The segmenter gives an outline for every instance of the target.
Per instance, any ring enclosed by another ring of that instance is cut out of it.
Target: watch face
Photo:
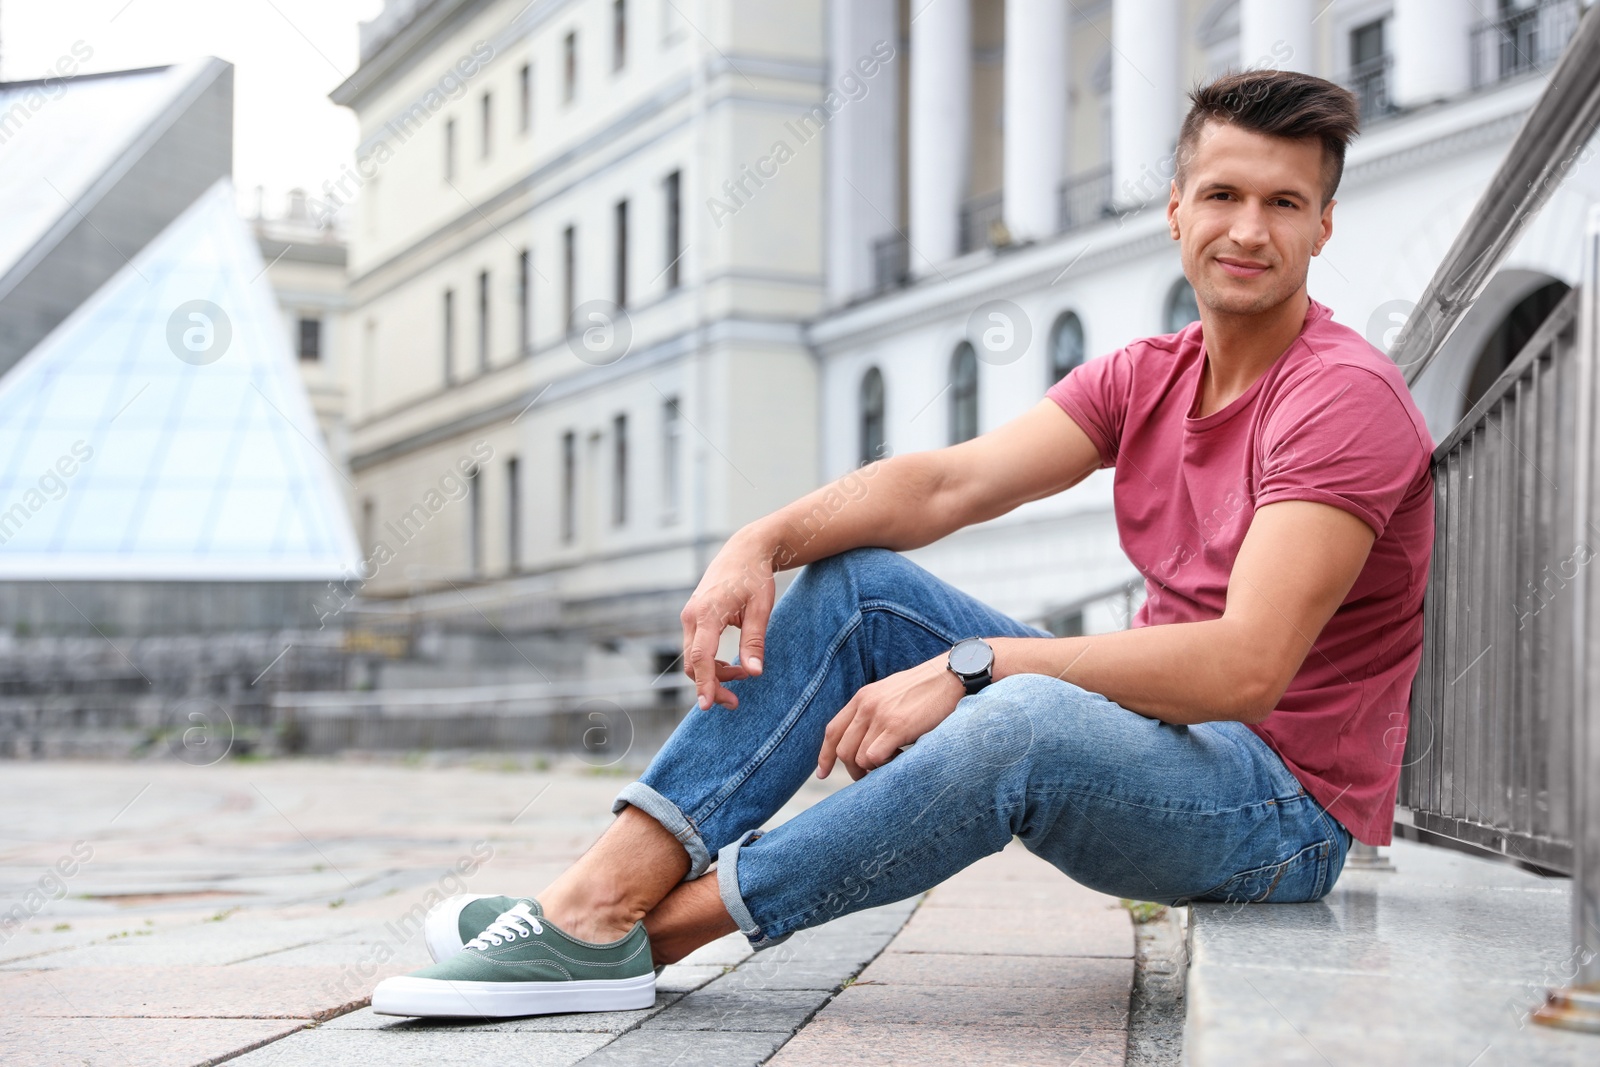
[[[949,664],[960,675],[976,675],[991,667],[993,657],[992,650],[986,643],[979,639],[966,639],[953,646],[949,656]]]

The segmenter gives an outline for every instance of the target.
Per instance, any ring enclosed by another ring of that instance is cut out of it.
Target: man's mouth
[[[1269,264],[1232,257],[1216,257],[1215,262],[1225,271],[1236,278],[1252,278],[1260,275],[1269,269]]]

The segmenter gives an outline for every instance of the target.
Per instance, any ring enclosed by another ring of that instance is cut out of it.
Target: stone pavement
[[[1545,989],[1573,972],[1569,879],[1539,877],[1515,867],[1398,839],[1390,850],[1393,872],[1346,869],[1328,897],[1314,903],[1286,905],[1196,905],[1191,908],[1185,1062],[1200,1067],[1360,1064],[1376,1067],[1423,1064],[1463,1067],[1589,1067],[1600,1062],[1600,1037],[1533,1025],[1527,1015],[1543,1001]]]
[[[1133,940],[1126,911],[1080,888],[1014,844],[919,899],[849,915],[754,956],[740,934],[714,942],[663,974],[653,1009],[488,1023],[425,1023],[376,1017],[363,1007],[375,981],[427,963],[416,922],[432,899],[458,891],[535,891],[571,862],[611,820],[609,801],[638,767],[594,768],[575,760],[486,757],[473,760],[224,762],[206,768],[174,763],[6,763],[0,781],[0,911],[23,921],[0,925],[0,1062],[144,1066],[232,1062],[253,1067],[379,1062],[388,1067],[503,1061],[532,1064],[744,1064],[872,1061],[879,1064],[1123,1062]],[[827,782],[810,781],[772,823],[783,821],[849,781],[839,772]]]

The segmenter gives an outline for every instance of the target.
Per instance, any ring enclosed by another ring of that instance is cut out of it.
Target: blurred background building
[[[340,175],[248,221],[243,287],[276,295],[253,341],[282,387],[321,495],[344,506],[317,582],[258,650],[324,666],[207,683],[214,694],[278,686],[269,708],[312,745],[510,743],[483,723],[604,701],[629,715],[681,716],[678,612],[721,542],[741,525],[872,458],[963,441],[1025,411],[1078,362],[1198,317],[1163,216],[1186,89],[1227,70],[1258,66],[1306,71],[1351,87],[1366,127],[1349,153],[1332,242],[1311,265],[1310,293],[1382,350],[1389,346],[1539,92],[1586,5],[1572,0],[820,0],[391,0],[360,32],[360,65],[331,95],[358,116],[361,142]],[[227,65],[215,63],[124,75],[118,110],[91,122],[92,104],[14,120],[29,83],[0,85],[0,106],[22,132],[0,146],[0,182],[16,224],[0,253],[1,402],[24,393],[25,355],[68,348],[70,316],[188,211],[219,228],[205,192],[228,173]],[[1064,634],[1123,626],[1143,587],[1118,545],[1108,473],[911,554],[924,566],[1006,611]],[[1480,397],[1578,276],[1582,216],[1600,194],[1591,145],[1475,306],[1417,396],[1437,438]],[[124,595],[103,609],[136,631],[150,604]],[[71,630],[71,612],[5,619]],[[14,485],[37,457],[0,451]],[[261,619],[236,611],[219,630],[262,632]],[[113,78],[75,79],[68,102]],[[46,182],[96,163],[54,194]],[[94,140],[103,125],[132,140]]]

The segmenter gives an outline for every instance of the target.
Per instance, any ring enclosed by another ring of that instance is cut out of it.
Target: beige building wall
[[[679,607],[717,546],[737,527],[812,488],[817,480],[816,367],[800,325],[820,309],[823,142],[806,114],[826,93],[822,2],[629,0],[624,63],[613,70],[613,5],[609,0],[433,4],[420,15],[425,33],[401,32],[369,56],[334,96],[360,118],[362,159],[345,183],[352,188],[348,332],[354,357],[345,362],[357,519],[368,552],[385,526],[420,503],[465,460],[485,454],[474,489],[457,499],[444,491],[414,534],[388,530],[392,555],[364,587],[374,597],[407,597],[455,589],[500,606],[547,600],[543,618],[596,617],[586,605],[650,601],[631,621],[616,624],[652,641],[648,617],[668,591]],[[626,355],[593,354],[569,331],[565,232],[575,233],[570,302],[614,301],[617,296],[617,203],[627,201]],[[520,337],[519,258],[526,252],[532,270],[527,344]],[[668,175],[679,175],[679,258],[668,247]],[[626,417],[625,487],[619,514],[618,416]],[[487,274],[488,346],[478,340],[480,278]],[[569,34],[575,43],[576,91],[566,99]],[[522,74],[531,85],[531,121],[522,128]],[[453,293],[453,341],[446,345],[446,291]],[[565,438],[574,441],[571,487],[565,474]],[[605,618],[627,620],[627,608],[606,609]]]

